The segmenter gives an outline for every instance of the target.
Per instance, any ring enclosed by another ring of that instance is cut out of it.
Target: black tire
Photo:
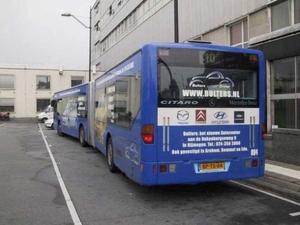
[[[62,137],[63,135],[64,137],[64,135],[61,130],[61,123],[58,123],[57,127],[57,131],[58,135]]]
[[[46,123],[45,122],[47,119],[48,118],[43,118],[42,121],[42,123]]]
[[[79,133],[79,138],[80,144],[82,147],[86,147],[87,146],[87,142],[85,140],[85,136],[84,127],[82,126],[80,126]]]
[[[113,146],[111,138],[108,139],[107,148],[107,155],[108,167],[110,172],[114,173],[118,171],[118,169],[114,163],[114,155]]]

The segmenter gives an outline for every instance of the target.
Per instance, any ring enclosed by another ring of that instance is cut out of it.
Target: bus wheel
[[[82,147],[86,147],[87,146],[87,142],[85,140],[85,134],[83,126],[80,127],[79,136],[79,140]]]
[[[61,130],[61,123],[58,123],[57,130],[57,132],[59,136],[63,136],[63,134]]]
[[[111,138],[109,138],[107,146],[107,156],[109,171],[113,173],[117,172],[118,168],[115,166],[114,162],[113,151],[113,147]]]

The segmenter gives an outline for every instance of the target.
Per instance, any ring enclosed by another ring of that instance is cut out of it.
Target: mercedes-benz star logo
[[[210,107],[215,106],[215,100],[211,99],[208,101],[209,106],[212,106]]]

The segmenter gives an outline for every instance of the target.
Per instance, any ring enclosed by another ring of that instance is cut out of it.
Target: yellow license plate
[[[211,170],[221,170],[223,169],[224,171],[225,167],[225,163],[223,162],[216,162],[212,163],[204,163],[200,164],[200,170],[208,171]]]

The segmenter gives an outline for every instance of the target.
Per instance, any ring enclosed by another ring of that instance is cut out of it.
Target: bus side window
[[[131,122],[132,120],[132,115],[131,111],[129,111],[126,116],[128,118],[126,118],[128,122]]]
[[[79,101],[77,105],[77,116],[79,117],[83,117],[83,118],[87,117],[87,115],[85,103],[84,101]]]

